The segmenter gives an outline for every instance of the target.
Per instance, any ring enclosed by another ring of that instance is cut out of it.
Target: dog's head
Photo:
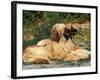
[[[58,23],[54,25],[51,30],[51,40],[54,41],[59,42],[60,38],[62,37],[60,36],[64,36],[64,38],[68,40],[68,39],[73,37],[77,32],[77,29],[75,28],[71,25],[69,25],[69,26],[62,23]]]

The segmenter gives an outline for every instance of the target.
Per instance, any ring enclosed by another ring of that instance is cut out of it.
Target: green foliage
[[[90,44],[91,39],[90,34],[90,28],[82,28],[84,29],[80,29],[79,33],[74,37],[73,41],[78,45],[79,45],[84,48],[88,50],[90,50],[91,46],[90,48],[91,45]]]
[[[27,47],[27,46],[34,45],[39,41],[43,39],[48,38],[48,36],[40,36],[42,37],[38,37],[34,39],[30,40],[23,40],[23,49]]]

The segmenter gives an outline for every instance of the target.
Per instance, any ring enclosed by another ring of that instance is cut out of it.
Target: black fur
[[[64,30],[64,34],[63,34],[66,39],[68,40],[70,37],[72,39],[74,35],[77,35],[75,34],[79,31],[71,26],[71,29],[69,29],[65,28]]]

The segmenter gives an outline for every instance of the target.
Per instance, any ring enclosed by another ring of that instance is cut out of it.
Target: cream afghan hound
[[[38,45],[46,45],[50,47],[51,46],[53,51],[49,54],[52,54],[52,58],[50,59],[63,59],[65,61],[76,61],[82,59],[88,59],[90,54],[90,52],[86,50],[81,48],[81,47],[74,44],[71,39],[72,39],[77,32],[77,27],[75,26],[74,28],[74,25],[70,24],[65,25],[62,23],[58,23],[54,25],[51,30],[51,39],[40,40],[42,41],[38,42],[37,46]]]
[[[77,33],[77,29],[73,27],[73,25],[66,26],[66,25],[62,23],[58,23],[56,24],[52,27],[51,32],[50,39],[44,39],[38,42],[36,46],[31,46],[27,47],[24,51],[23,58],[24,63],[31,63],[29,62],[36,63],[50,63],[54,60],[58,60],[71,61],[77,61],[81,59],[85,59],[89,58],[89,51],[86,50],[81,48],[82,47],[77,46],[74,44],[73,44],[72,40],[71,40],[76,33]]]

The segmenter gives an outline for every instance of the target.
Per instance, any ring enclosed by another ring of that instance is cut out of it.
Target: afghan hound
[[[60,23],[58,23],[54,25],[51,30],[50,39],[44,39],[38,42],[36,46],[31,46],[27,47],[24,51],[23,57],[23,61],[26,63],[31,63],[29,62],[36,63],[51,63],[53,59],[54,60],[58,60],[71,61],[76,61],[82,59],[87,59],[89,57],[89,53],[88,51],[83,49],[78,46],[77,46],[73,43],[71,39],[72,39],[75,34],[77,33],[77,29],[72,26],[74,25],[68,26],[64,25],[66,24]]]
[[[50,39],[46,39],[42,40],[36,44],[39,45],[47,45],[49,50],[49,48],[52,48],[52,51],[49,53],[53,56],[50,57],[50,59],[54,59],[55,61],[55,59],[59,60],[63,59],[65,61],[76,61],[82,59],[88,59],[90,54],[89,54],[90,52],[86,50],[81,48],[81,47],[76,45],[72,42],[72,38],[75,36],[78,31],[77,27],[72,24],[68,25],[66,25],[62,23],[58,23],[56,24],[52,27],[51,32]]]

